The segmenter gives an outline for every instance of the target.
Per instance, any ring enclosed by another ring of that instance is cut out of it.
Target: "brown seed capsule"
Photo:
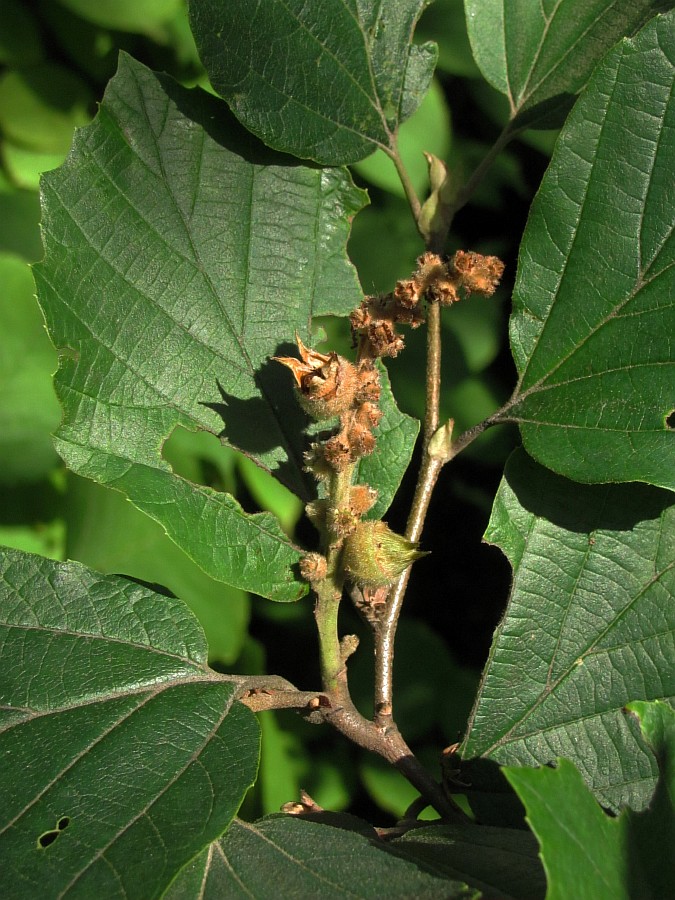
[[[494,256],[486,256],[470,251],[457,251],[452,260],[452,265],[456,273],[460,276],[462,286],[467,293],[477,292],[489,297],[494,293],[505,268],[504,263],[498,258]]]
[[[393,583],[400,574],[413,562],[427,553],[417,550],[418,545],[395,533],[383,521],[361,521],[345,542],[342,561],[345,572],[354,584],[364,587],[384,587]]]
[[[296,339],[301,359],[289,357],[272,357],[277,361],[289,368],[295,377],[299,400],[306,412],[318,421],[324,421],[340,415],[352,406],[357,385],[357,371],[352,363],[335,353],[323,354],[306,347],[296,333]]]

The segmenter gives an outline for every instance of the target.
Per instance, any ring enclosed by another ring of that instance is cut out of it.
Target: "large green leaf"
[[[216,90],[225,98],[244,125],[270,146],[329,165],[353,162],[366,156],[379,147],[392,148],[398,126],[415,111],[430,84],[437,53],[436,44],[412,45],[411,40],[415,25],[428,0],[344,0],[339,3],[322,0],[310,3],[296,0],[190,0],[191,25],[202,61]]]
[[[174,541],[212,577],[281,600],[294,600],[307,590],[291,569],[300,556],[271,515],[246,516],[233,498],[175,477],[161,455],[162,444],[177,425],[212,431],[256,459],[300,495],[309,496],[312,488],[302,470],[305,420],[282,368],[268,358],[286,350],[296,328],[306,340],[313,314],[348,313],[361,299],[358,283],[345,251],[350,219],[364,200],[344,170],[307,168],[267,150],[239,128],[223,103],[200,91],[188,91],[123,56],[94,124],[78,132],[72,152],[63,167],[43,179],[45,259],[34,271],[50,333],[62,357],[55,384],[66,415],[57,435],[57,449],[74,471],[123,491],[138,507],[161,523]]]
[[[675,430],[666,423],[675,403],[673,269],[675,254],[672,213],[675,208],[675,104],[673,98],[675,43],[675,15],[657,17],[632,40],[624,40],[599,66],[561,133],[552,162],[533,205],[521,248],[511,327],[511,341],[520,381],[507,415],[520,423],[524,444],[533,457],[561,474],[582,482],[639,481],[675,488]]]
[[[621,708],[632,699],[654,700],[675,696],[675,672],[672,665],[675,652],[675,505],[669,492],[643,485],[581,486],[554,475],[517,451],[508,463],[485,537],[503,548],[514,569],[513,587],[506,614],[496,633],[463,750],[463,757],[486,756],[500,763],[523,765],[545,764],[559,756],[571,758],[602,803],[615,808],[625,804],[641,809],[653,792],[656,775],[654,760],[645,750]]]
[[[465,0],[468,33],[475,60],[486,79],[509,99],[512,118],[521,123],[548,123],[567,111],[574,96],[582,89],[602,55],[619,39],[636,31],[664,4],[662,0],[524,0]]]
[[[673,826],[673,804],[675,800],[675,712],[664,704],[633,703],[628,708],[638,715],[647,742],[652,749],[662,772],[655,797],[648,810],[638,814],[625,809],[617,819],[605,814],[586,787],[581,776],[568,760],[560,759],[557,768],[527,769],[506,768],[505,773],[525,805],[528,819],[541,844],[541,853],[548,878],[547,900],[611,898],[615,900],[630,900],[634,898],[665,898],[672,893],[672,853],[675,830]]]
[[[208,900],[212,898],[255,898],[259,900],[275,900],[279,897],[319,897],[331,900],[342,898],[410,898],[436,900],[441,897],[451,900],[478,897],[477,893],[463,885],[390,850],[386,844],[364,834],[288,816],[272,816],[254,823],[235,820],[225,836],[184,870],[165,896],[169,900],[198,896]]]
[[[0,892],[4,898],[47,897],[156,897],[182,867],[226,829],[255,776],[259,747],[259,729],[251,712],[234,700],[234,684],[206,667],[206,643],[201,628],[181,601],[164,598],[121,578],[98,575],[76,563],[59,564],[15,551],[5,551],[0,564],[0,749],[3,765],[0,780]]]

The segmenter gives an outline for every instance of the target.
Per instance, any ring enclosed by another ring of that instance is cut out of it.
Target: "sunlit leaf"
[[[525,447],[536,459],[563,475],[584,482],[639,481],[675,488],[675,429],[666,422],[675,405],[673,267],[675,260],[673,229],[675,202],[675,105],[673,98],[675,39],[675,12],[655,19],[635,37],[618,45],[599,66],[560,135],[553,158],[531,210],[521,249],[511,328],[511,344],[520,377],[507,417],[519,422]]]
[[[543,765],[562,755],[574,762],[601,803],[616,809],[625,804],[640,810],[653,793],[657,766],[621,709],[632,699],[651,700],[675,697],[675,674],[672,664],[675,647],[675,509],[670,492],[643,485],[581,486],[548,472],[519,451],[509,461],[485,537],[505,550],[515,574],[507,612],[496,633],[463,750],[464,757],[485,756],[498,762],[516,765]]]
[[[74,471],[123,491],[134,504],[160,522],[175,542],[212,577],[279,600],[294,600],[307,591],[292,568],[300,556],[272,515],[246,516],[234,498],[176,477],[161,456],[161,446],[177,425],[207,429],[249,454],[306,498],[313,488],[302,468],[305,420],[283,369],[269,357],[289,348],[296,328],[306,339],[313,314],[348,313],[362,297],[345,249],[350,219],[364,200],[343,170],[309,169],[267,150],[236,126],[223,103],[199,91],[189,92],[124,56],[94,124],[80,131],[65,166],[43,179],[46,260],[35,269],[39,296],[62,363],[55,382],[66,416],[57,436],[57,449]]]

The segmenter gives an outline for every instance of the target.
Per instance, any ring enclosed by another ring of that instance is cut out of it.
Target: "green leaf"
[[[0,564],[0,706],[0,752],[4,763],[0,784],[0,891],[3,897],[56,896],[157,897],[178,871],[227,827],[255,776],[260,731],[251,712],[234,700],[235,684],[206,668],[206,643],[199,625],[182,602],[161,597],[124,579],[96,574],[76,563],[61,564],[7,550]]]
[[[413,830],[392,843],[393,848],[405,851],[408,855],[447,877],[463,881],[482,892],[481,896],[495,900],[533,900],[544,897],[546,888],[545,875],[538,857],[536,841],[528,831],[462,824],[462,826],[436,825]]]
[[[0,128],[8,138],[32,150],[48,154],[66,153],[70,145],[75,127],[86,124],[90,119],[89,108],[92,102],[92,96],[87,86],[69,70],[53,63],[46,63],[7,71],[0,77]]]
[[[475,60],[487,81],[508,98],[512,117],[518,125],[542,123],[546,127],[564,117],[575,95],[584,87],[597,63],[608,49],[621,38],[634,33],[664,5],[660,0],[563,0],[545,5],[538,0],[465,0],[468,33]]]
[[[239,121],[270,146],[329,166],[357,161],[380,147],[393,148],[397,127],[416,110],[430,84],[438,50],[434,44],[412,45],[414,27],[428,0],[399,0],[395,3],[383,3],[378,0],[346,0],[340,3],[306,3],[301,0],[229,0],[226,7],[218,0],[190,0],[191,25],[200,55],[215,90],[227,100]]]
[[[368,514],[368,518],[380,519],[390,507],[402,479],[410,463],[420,425],[418,420],[399,411],[391,390],[391,386],[386,368],[380,362],[379,367],[382,388],[380,406],[383,416],[374,432],[376,439],[376,446],[373,453],[361,459],[357,465],[355,479],[357,483],[367,484],[377,489],[378,495],[376,502]]]
[[[164,586],[186,603],[199,620],[206,634],[209,650],[209,660],[227,665],[233,664],[240,653],[247,631],[249,615],[249,598],[242,590],[212,580],[170,540],[160,525],[136,509],[119,493],[72,475],[69,480],[66,511],[67,525],[67,557],[84,563],[99,572],[124,575],[152,584]]]
[[[45,332],[40,311],[34,299],[34,284],[30,269],[20,258],[7,254],[0,254],[0,335],[0,444],[0,483],[40,480],[58,463],[50,433],[59,423],[60,413],[50,376],[56,367],[56,355]]]
[[[672,664],[675,647],[675,505],[669,492],[643,485],[581,486],[555,475],[534,463],[520,450],[510,457],[485,537],[502,548],[514,569],[513,587],[505,618],[497,629],[462,753],[464,757],[486,756],[502,764],[542,765],[564,755],[575,763],[602,804],[616,809],[625,804],[642,809],[653,792],[657,768],[621,710],[631,698],[651,700],[675,696],[675,674]]]
[[[398,138],[399,152],[418,196],[426,196],[429,190],[428,164],[424,156],[425,151],[445,160],[450,150],[451,138],[450,113],[442,87],[437,80],[433,80],[430,88],[416,112],[400,127]],[[378,149],[375,153],[352,166],[356,172],[372,184],[405,199],[405,192],[393,161],[383,150]]]
[[[675,206],[675,157],[673,88],[675,43],[675,13],[654,19],[635,39],[621,42],[597,69],[558,140],[554,156],[533,205],[521,247],[511,326],[511,342],[520,380],[507,416],[519,422],[525,447],[536,459],[563,475],[582,482],[643,481],[675,489],[675,430],[665,422],[674,405],[675,364],[672,349],[675,320],[672,271],[675,258],[672,211]]]
[[[46,260],[35,269],[39,295],[53,340],[62,353],[56,385],[66,418],[57,435],[57,448],[72,470],[123,491],[138,507],[161,523],[173,540],[213,578],[280,600],[295,600],[307,591],[291,569],[300,557],[272,515],[247,516],[233,498],[174,476],[161,455],[161,445],[177,425],[208,430],[252,456],[306,498],[313,489],[302,470],[305,420],[280,366],[268,358],[289,348],[283,342],[297,330],[307,339],[312,315],[348,313],[362,297],[345,249],[350,219],[363,201],[343,170],[308,169],[268,151],[239,129],[222,103],[200,91],[188,91],[123,56],[118,74],[110,84],[95,123],[77,133],[73,151],[62,168],[44,178],[43,195]]]
[[[97,25],[122,31],[141,32],[152,35],[158,27],[176,15],[180,8],[181,0],[98,0],[94,3],[89,0],[59,0],[62,4],[78,15]]]
[[[225,836],[182,872],[165,897],[170,900],[195,896],[195,886],[200,886],[203,899],[253,897],[257,900],[275,900],[283,885],[283,896],[320,897],[324,900],[343,898],[410,898],[436,900],[441,897],[451,900],[477,897],[476,893],[460,883],[425,869],[411,860],[391,851],[388,845],[364,834],[289,816],[272,816],[254,823],[235,820]]]
[[[2,24],[0,31],[0,63],[7,66],[28,65],[39,61],[44,51],[36,19],[20,0],[0,0],[0,20]]]
[[[66,150],[58,152],[43,152],[18,145],[8,140],[4,140],[0,146],[0,153],[4,167],[15,185],[20,188],[37,191],[39,187],[40,177],[44,172],[52,170],[62,164],[66,155]]]
[[[547,900],[565,900],[572,896],[580,900],[604,897],[620,900],[667,897],[672,891],[672,850],[675,833],[673,825],[673,803],[675,799],[675,712],[664,704],[629,704],[629,710],[639,713],[647,742],[657,745],[661,776],[654,802],[641,815],[625,809],[618,818],[607,817],[588,790],[580,774],[568,760],[560,759],[555,769],[545,768],[534,770],[507,768],[504,772],[526,806],[528,819],[541,845],[541,854],[548,878]]]
[[[431,39],[437,41],[439,45],[438,68],[449,74],[469,78],[480,76],[480,72],[473,58],[468,36],[463,0],[436,0],[425,10],[415,34],[420,40]]]

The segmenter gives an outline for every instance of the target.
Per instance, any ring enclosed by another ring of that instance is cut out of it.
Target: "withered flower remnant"
[[[301,359],[290,357],[272,357],[277,361],[289,368],[295,377],[298,398],[305,411],[317,421],[324,421],[340,415],[352,406],[357,385],[357,375],[355,366],[343,357],[332,351],[324,354],[305,346],[300,338],[296,333],[296,341]]]

